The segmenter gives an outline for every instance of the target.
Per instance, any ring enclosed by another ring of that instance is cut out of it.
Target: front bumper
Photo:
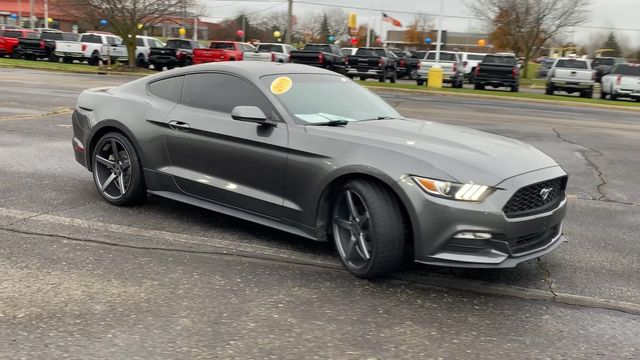
[[[428,195],[410,178],[405,178],[397,182],[408,196],[411,203],[410,216],[413,224],[414,242],[414,258],[416,262],[434,265],[479,268],[503,268],[514,267],[519,263],[547,254],[555,249],[566,240],[562,234],[562,224],[566,211],[566,200],[562,200],[556,207],[544,213],[521,217],[507,218],[502,209],[517,190],[528,185],[567,175],[560,166],[556,166],[531,172],[510,178],[497,185],[499,189],[479,203],[464,202],[438,198]],[[487,239],[461,239],[456,237],[461,233],[480,233],[492,235]]]
[[[380,69],[360,69],[348,67],[347,69],[346,67],[346,75],[353,76],[357,76],[363,78],[378,78],[382,76],[383,76],[383,71]]]
[[[595,83],[591,82],[577,82],[567,81],[551,80],[550,84],[557,88],[566,89],[572,89],[583,90],[592,89]]]
[[[456,80],[457,77],[456,73],[448,72],[443,72],[443,82],[446,83],[450,83]],[[417,80],[421,80],[428,81],[428,70],[418,70],[417,73]]]

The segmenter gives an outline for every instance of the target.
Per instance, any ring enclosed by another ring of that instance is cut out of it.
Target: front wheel
[[[554,93],[555,89],[553,85],[547,85],[546,87],[545,94],[548,95],[554,95]]]
[[[419,79],[417,80],[416,81],[417,86],[423,86],[425,82],[424,80]]]
[[[112,132],[104,135],[97,143],[92,154],[92,170],[95,184],[102,197],[110,203],[114,205],[121,206],[131,205],[139,201],[145,196],[146,192],[140,161],[136,151],[131,142],[126,137],[119,133]]]
[[[607,94],[601,89],[600,94],[600,99],[605,100],[607,98]]]
[[[510,91],[513,92],[519,92],[519,87],[518,85],[514,85],[510,87]]]
[[[400,269],[404,261],[405,243],[406,236],[404,224],[399,203],[386,188],[377,183],[364,180],[353,180],[343,185],[334,201],[331,219],[331,233],[342,263],[351,274],[361,278],[374,278],[387,275]]]

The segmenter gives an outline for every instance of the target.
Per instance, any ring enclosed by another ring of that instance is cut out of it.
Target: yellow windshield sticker
[[[277,95],[281,95],[287,92],[291,89],[293,83],[291,78],[287,77],[277,77],[271,84],[270,89],[273,94]]]

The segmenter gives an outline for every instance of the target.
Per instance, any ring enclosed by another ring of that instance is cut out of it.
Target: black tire
[[[189,66],[193,64],[193,61],[191,57],[188,57],[185,59],[184,66]],[[235,60],[234,58],[232,61]]]
[[[382,83],[386,82],[387,74],[387,73],[383,71],[382,75],[378,78],[378,81]]]
[[[336,246],[341,261],[346,269],[355,276],[368,279],[384,276],[400,269],[405,261],[406,234],[404,221],[399,203],[385,187],[378,183],[365,180],[352,180],[341,187],[334,200],[330,223],[333,241]],[[352,197],[359,221],[339,221],[347,217],[351,219],[351,213],[347,198]],[[352,224],[353,231],[346,228],[346,224]],[[360,234],[357,240],[354,232]],[[367,260],[363,253],[370,255]],[[363,244],[366,251],[360,250]]]
[[[475,83],[474,86],[474,90],[485,90],[485,86],[484,85],[479,83]]]
[[[610,95],[610,99],[614,101],[617,101],[618,100],[618,96],[619,95],[615,94],[616,93],[612,91],[612,93]]]
[[[425,83],[425,81],[421,79],[417,79],[416,82],[417,86],[423,86]]]
[[[469,83],[472,84],[474,83],[475,73],[475,68],[472,68],[471,72],[469,73],[468,80]]]
[[[55,54],[51,54],[50,56],[49,54],[48,60],[51,62],[55,63],[59,63],[59,59],[60,59],[59,57],[54,55]]]
[[[63,60],[64,63],[68,64],[72,64],[73,62],[73,58],[68,57],[64,57]]]
[[[554,95],[554,93],[555,89],[553,85],[547,85],[545,90],[545,94],[548,95]]]
[[[600,94],[600,99],[605,100],[607,98],[607,94],[601,89]]]
[[[417,69],[416,67],[412,67],[408,72],[408,76],[410,80],[417,80],[418,75],[417,73]]]
[[[158,64],[154,63],[150,63],[150,65],[152,65],[154,70],[157,71],[161,71],[163,70],[163,66],[161,66]]]
[[[397,80],[397,73],[395,74],[391,77],[390,82],[391,83],[395,84]]]
[[[511,92],[519,92],[519,86],[517,85],[513,85],[515,86],[511,86],[510,89]]]
[[[134,205],[146,197],[146,188],[143,176],[142,165],[135,148],[128,138],[121,134],[116,132],[111,132],[102,136],[95,146],[92,150],[92,169],[94,181],[99,192],[106,201],[113,205],[120,206]],[[112,163],[111,167],[102,161],[106,160]],[[120,186],[124,186],[124,193],[123,195]],[[113,151],[114,143],[117,151]],[[110,182],[108,179],[115,176]],[[122,175],[122,182],[119,181]]]
[[[140,54],[136,59],[136,65],[143,68],[147,67],[147,63],[145,59],[143,54]]]
[[[91,66],[98,66],[100,63],[100,57],[98,53],[97,52],[93,52],[95,53],[92,53],[90,58],[88,60],[88,64]]]

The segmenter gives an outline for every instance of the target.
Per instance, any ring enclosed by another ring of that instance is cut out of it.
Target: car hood
[[[402,161],[410,166],[421,163],[425,165],[414,169],[404,169],[408,174],[428,176],[431,174],[420,173],[420,170],[434,167],[450,176],[452,180],[464,183],[471,182],[494,186],[507,179],[521,174],[558,165],[553,159],[534,147],[523,142],[498,135],[462,127],[415,119],[384,120],[353,122],[345,126],[322,128],[332,133],[332,137],[354,142],[367,146],[381,147],[412,161]]]

